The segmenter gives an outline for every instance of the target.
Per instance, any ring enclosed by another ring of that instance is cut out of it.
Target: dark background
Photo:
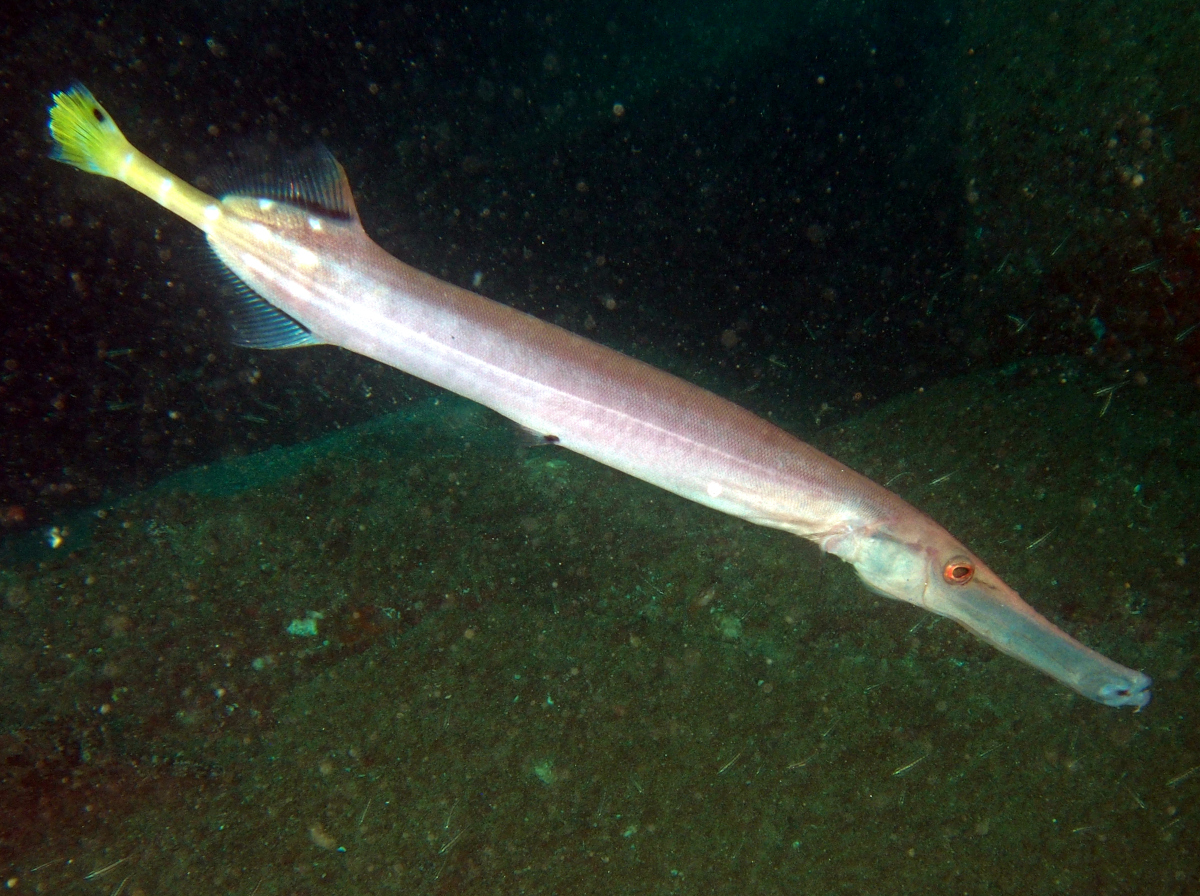
[[[1001,313],[968,308],[961,299],[964,191],[957,172],[956,19],[952,5],[881,3],[853,13],[834,5],[788,13],[771,4],[473,3],[469,5],[109,3],[35,3],[3,14],[3,150],[0,154],[0,432],[0,516],[10,532],[50,523],[68,509],[90,506],[195,463],[306,439],[392,410],[430,388],[402,374],[332,348],[270,353],[235,348],[228,340],[223,281],[196,231],[120,185],[48,161],[44,114],[51,93],[77,79],[88,85],[138,147],[181,177],[209,186],[245,141],[290,146],[323,141],[346,166],[368,232],[401,260],[478,291],[670,369],[805,434],[899,392],[1023,353]]]

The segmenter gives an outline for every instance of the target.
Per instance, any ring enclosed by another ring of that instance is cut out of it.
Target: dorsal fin
[[[272,200],[292,205],[323,216],[344,221],[357,221],[358,217],[349,183],[343,168],[323,145],[316,144],[308,149],[295,154],[250,164],[239,162],[234,173],[221,176],[222,197],[235,196]]]

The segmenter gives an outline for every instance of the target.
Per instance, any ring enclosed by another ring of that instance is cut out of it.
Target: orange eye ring
[[[964,585],[971,581],[975,572],[975,567],[970,561],[963,558],[955,558],[948,562],[944,568],[943,575],[946,582],[955,585]]]

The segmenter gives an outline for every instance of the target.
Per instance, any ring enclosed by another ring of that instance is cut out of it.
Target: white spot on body
[[[308,217],[308,224],[311,230],[318,232],[324,228],[320,219],[316,217]]]
[[[122,178],[125,176],[132,165],[136,156],[132,152],[126,154],[122,161],[120,172]]]
[[[706,491],[709,496],[713,498],[719,497],[724,491],[723,486],[716,482],[711,481],[706,484]]]
[[[272,239],[272,234],[269,228],[260,223],[255,222],[250,225],[249,229],[252,235],[261,241],[268,242]]]
[[[174,188],[174,183],[172,178],[168,177],[164,177],[160,183],[158,191],[159,201],[163,201],[166,197]]]
[[[258,200],[259,209],[263,211],[269,211],[274,207],[275,203],[273,200],[262,198]]]
[[[310,301],[313,295],[309,289],[298,282],[287,278],[280,278],[279,282],[279,286],[293,297],[302,301]]]
[[[210,204],[204,208],[204,215],[207,220],[214,221],[220,217],[221,211],[218,206]]]
[[[271,265],[266,263],[249,252],[243,252],[240,257],[247,270],[259,276],[267,283],[272,284],[297,299],[304,301],[312,301],[313,293],[302,284],[283,275]]]
[[[246,268],[261,276],[269,282],[275,282],[278,278],[270,267],[262,262],[252,254],[244,251],[241,255],[242,261]]]
[[[311,268],[316,267],[319,263],[319,259],[317,255],[307,248],[296,246],[292,248],[293,256],[297,264],[305,268]]]

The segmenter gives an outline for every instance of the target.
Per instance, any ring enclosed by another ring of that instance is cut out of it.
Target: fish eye
[[[967,584],[973,578],[975,570],[974,564],[964,558],[954,558],[945,565],[943,572],[944,579],[950,584],[959,585]]]

